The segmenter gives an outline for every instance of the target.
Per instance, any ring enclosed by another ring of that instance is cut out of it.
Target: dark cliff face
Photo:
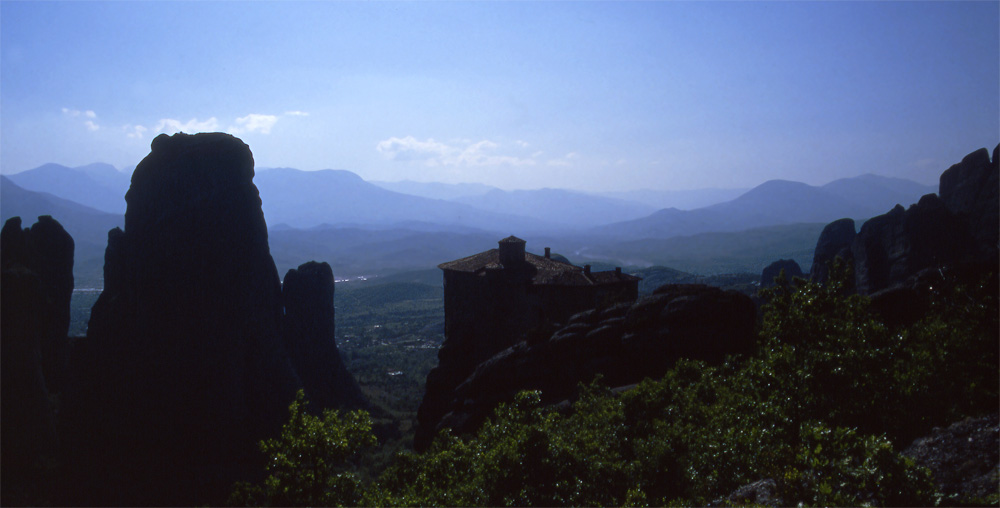
[[[340,356],[335,340],[334,288],[334,275],[328,263],[308,262],[288,271],[284,278],[282,292],[285,310],[284,323],[284,343],[310,403],[309,409],[315,411],[327,408],[363,408],[368,406],[367,402],[355,380],[347,370]]]
[[[989,152],[983,148],[966,156],[960,163],[954,165],[943,173],[940,178],[939,195],[949,210],[967,224],[967,231],[975,243],[974,261],[995,261],[998,254],[998,242],[1000,238],[1000,165],[1000,143],[993,151],[993,161],[990,161]]]
[[[792,278],[799,278],[803,277],[803,273],[798,263],[791,259],[782,259],[776,261],[765,267],[762,273],[760,282],[761,288],[772,287],[775,283],[775,278],[784,272],[786,278],[789,282]]]
[[[887,213],[868,220],[857,234],[853,234],[853,222],[846,218],[827,225],[817,243],[811,277],[814,281],[825,282],[828,276],[827,265],[833,259],[840,256],[854,268],[856,292],[876,296],[876,305],[892,309],[889,314],[904,321],[913,319],[919,311],[902,312],[912,298],[911,291],[928,279],[926,272],[950,267],[977,278],[998,271],[998,244],[1000,237],[1000,145],[997,145],[991,162],[988,151],[984,148],[971,153],[941,175],[939,193],[926,195],[908,208],[898,205]]]
[[[58,222],[49,216],[41,216],[31,228],[22,229],[20,217],[10,218],[0,232],[0,316],[0,372],[3,404],[2,463],[0,467],[6,502],[19,503],[21,495],[39,494],[30,492],[33,478],[39,465],[55,458],[57,442],[55,415],[48,395],[61,389],[65,367],[73,278],[74,241]]]
[[[959,261],[972,245],[962,221],[949,211],[940,198],[933,194],[927,194],[918,203],[905,210],[899,205],[888,213],[871,219],[863,225],[852,245],[852,254],[855,264],[855,280],[859,294],[870,294],[901,283],[922,269],[950,264]]]
[[[864,224],[851,247],[858,293],[871,294],[903,284],[924,270],[952,266],[979,267],[973,271],[997,272],[1000,231],[1000,187],[997,154],[1000,149],[998,144],[992,163],[985,147],[970,154],[941,174],[939,195],[929,194],[907,209],[899,205],[887,214],[873,218]]]
[[[282,306],[280,282],[268,248],[266,227],[253,177],[253,160],[248,146],[232,135],[218,134],[159,136],[152,142],[152,152],[136,167],[126,199],[125,231],[111,230],[105,264],[106,287],[92,311],[88,335],[74,351],[73,371],[77,379],[64,411],[68,464],[72,464],[67,502],[90,504],[189,504],[197,502],[221,502],[232,483],[257,467],[256,441],[278,430],[299,382],[280,340]]]
[[[520,390],[541,390],[545,401],[553,403],[572,397],[579,383],[589,381],[599,374],[607,384],[614,387],[634,384],[646,378],[659,378],[681,357],[720,363],[729,354],[751,353],[755,343],[755,307],[749,297],[739,293],[702,285],[666,285],[633,304],[620,304],[606,309],[586,311],[575,316],[546,340],[518,343],[476,366],[472,374],[453,390],[439,396],[445,401],[444,416],[429,427],[435,431],[448,426],[461,433],[474,431],[499,403],[511,400]],[[427,446],[434,433],[424,439],[418,446]]]
[[[58,391],[63,381],[66,357],[67,337],[70,321],[70,302],[74,285],[73,268],[75,245],[73,239],[57,221],[49,216],[39,216],[37,222],[30,227],[22,230],[20,217],[16,217],[7,221],[2,231],[3,269],[25,268],[37,277],[43,299],[42,304],[33,311],[43,318],[39,323],[38,337],[44,372],[49,389]],[[6,314],[7,319],[18,319],[20,315]],[[16,291],[6,294],[17,295]]]
[[[828,224],[821,233],[814,252],[814,257],[810,272],[810,280],[820,283],[826,282],[829,277],[829,265],[837,256],[846,261],[852,261],[851,246],[856,236],[856,229],[854,219],[844,218]]]

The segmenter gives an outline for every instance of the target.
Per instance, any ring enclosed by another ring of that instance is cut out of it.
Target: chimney
[[[591,274],[591,265],[587,264],[585,265],[584,266],[584,274],[589,275]]]
[[[519,265],[525,262],[525,241],[513,236],[498,241],[499,247],[499,261],[505,267],[510,267]]]
[[[550,247],[545,247],[544,250],[544,257],[547,259],[551,259],[551,251]]]

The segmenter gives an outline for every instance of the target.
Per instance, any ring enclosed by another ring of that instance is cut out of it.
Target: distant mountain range
[[[506,191],[495,189],[482,195],[458,198],[454,201],[495,213],[513,213],[573,228],[586,228],[598,224],[636,219],[653,213],[657,209],[648,205],[612,198],[559,189],[544,188],[537,190],[526,190]]]
[[[285,224],[297,228],[307,228],[324,224],[387,225],[415,221],[462,227],[512,232],[550,227],[554,225],[515,214],[486,211],[464,204],[394,192],[367,182],[354,173],[344,170],[301,171],[289,168],[275,168],[257,171],[254,181],[260,192],[265,216],[269,224]]]
[[[706,188],[687,190],[664,190],[644,189],[628,191],[579,193],[606,197],[628,202],[633,206],[637,204],[646,205],[651,211],[671,207],[686,210],[698,208],[733,199],[750,189],[743,188],[729,189]],[[495,187],[482,184],[470,183],[448,184],[436,182],[418,182],[406,180],[398,182],[370,181],[376,185],[397,192],[435,199],[453,200],[478,205],[475,198],[494,191],[504,192]],[[515,193],[529,193],[534,191],[511,191]]]
[[[656,209],[675,208],[682,210],[691,210],[731,200],[746,192],[748,188],[734,188],[730,189],[714,188],[702,188],[704,189],[680,190],[666,190],[644,189],[628,191],[610,192],[601,193],[601,195],[648,205]]]
[[[548,245],[575,263],[605,263],[638,266],[663,265],[700,273],[753,269],[784,255],[808,263],[820,226],[841,217],[863,219],[886,212],[897,203],[906,206],[937,189],[906,180],[869,175],[838,180],[818,187],[790,181],[772,180],[728,200],[689,210],[674,208],[656,210],[647,203],[557,189],[506,191],[483,185],[426,184],[411,182],[375,185],[346,170],[302,171],[288,168],[258,169],[255,179],[269,226],[272,254],[282,273],[305,257],[330,262],[338,275],[361,275],[433,268],[439,263],[495,247],[497,239],[513,234],[527,239],[533,253]],[[20,214],[27,228],[37,215],[50,214],[60,221],[77,242],[77,278],[100,279],[108,229],[122,225],[130,174],[101,163],[75,168],[49,164],[0,179],[2,219]],[[730,195],[739,190],[705,189],[687,194],[688,200]],[[643,194],[649,199],[664,199],[670,196],[652,191]],[[425,194],[421,196],[391,190],[385,187]]]
[[[5,176],[0,176],[0,222],[5,223],[11,217],[20,216],[22,220],[22,227],[29,227],[36,222],[38,216],[49,215],[56,219],[73,238],[75,243],[75,277],[78,282],[77,286],[98,284],[103,278],[104,253],[106,248],[108,231],[115,227],[124,227],[124,215],[108,213],[46,193],[35,192],[24,189]]]
[[[130,185],[132,175],[117,170],[111,165],[99,163],[73,168],[51,163],[31,170],[7,176],[14,183],[27,190],[47,193],[108,213],[124,214],[126,208],[125,195]]]
[[[488,231],[506,234],[536,232],[560,233],[571,229],[620,238],[662,238],[713,231],[736,231],[763,226],[801,222],[826,222],[843,217],[864,219],[884,212],[897,203],[907,205],[937,189],[906,180],[869,175],[838,180],[819,187],[789,181],[773,180],[744,192],[739,189],[705,189],[690,191],[641,190],[610,195],[597,195],[559,189],[505,191],[481,184],[452,184],[409,182],[368,182],[348,170],[302,171],[290,168],[258,169],[254,181],[259,189],[268,223],[275,227],[308,228],[321,225],[405,227],[409,224],[425,224],[424,229],[454,228]],[[103,163],[75,168],[49,164],[8,177],[26,190],[46,192],[108,213],[125,213],[124,195],[131,176]],[[673,207],[658,209],[654,203],[675,202]],[[687,209],[698,202],[708,205]]]
[[[380,187],[396,192],[434,199],[451,200],[482,195],[494,190],[500,190],[495,187],[476,183],[468,183],[448,184],[436,182],[418,182],[406,180],[397,182],[369,181]]]
[[[826,223],[840,218],[849,217],[861,221],[889,210],[897,203],[907,206],[918,201],[920,196],[936,192],[936,188],[906,180],[872,175],[839,180],[817,187],[798,182],[773,180],[764,183],[732,200],[693,210],[664,209],[644,218],[596,227],[592,230],[595,234],[629,239],[650,238],[666,238],[710,232],[730,232],[775,225],[799,223]]]

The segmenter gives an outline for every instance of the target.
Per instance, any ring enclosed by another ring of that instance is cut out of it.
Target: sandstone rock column
[[[151,153],[136,167],[126,199],[125,229],[110,232],[105,267],[106,287],[92,311],[88,334],[74,353],[75,386],[66,407],[67,463],[72,464],[69,502],[89,504],[137,504],[182,505],[223,502],[233,481],[259,471],[257,441],[275,432],[287,417],[287,405],[300,384],[281,342],[282,307],[280,281],[271,255],[249,147],[234,136],[220,133],[188,135],[156,136],[151,145]]]
[[[45,475],[44,465],[56,458],[58,443],[54,408],[50,400],[50,393],[59,391],[64,369],[63,360],[66,349],[73,281],[74,241],[58,222],[49,216],[41,216],[31,228],[22,229],[20,216],[9,219],[0,232],[0,364],[0,417],[2,421],[0,479],[4,489],[3,504],[18,504],[33,499],[34,491],[49,487],[41,480]]]
[[[310,402],[309,409],[316,411],[326,408],[362,408],[368,405],[357,383],[345,367],[335,341],[334,278],[329,264],[311,261],[288,271],[284,278],[282,292],[285,307],[284,326],[284,342],[293,364],[302,381],[307,398]]]

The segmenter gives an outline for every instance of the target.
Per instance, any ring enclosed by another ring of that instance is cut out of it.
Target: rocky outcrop
[[[75,247],[73,239],[55,219],[48,215],[38,217],[38,221],[29,228],[21,229],[21,220],[18,216],[8,220],[2,231],[3,258],[0,262],[4,270],[20,267],[26,269],[37,276],[43,299],[41,305],[32,310],[39,315],[38,342],[44,376],[49,390],[60,391],[65,372],[68,350],[67,337],[70,321],[70,303],[74,286],[73,268]],[[5,319],[19,319],[23,314],[5,314]],[[11,292],[5,294],[15,295],[19,293]]]
[[[998,144],[992,160],[985,148],[970,154],[941,175],[939,193],[926,195],[908,209],[898,205],[887,213],[867,220],[857,234],[853,234],[853,223],[849,218],[830,223],[822,233],[816,247],[811,279],[818,282],[827,281],[829,261],[837,257],[849,262],[854,268],[856,292],[871,295],[890,289],[904,286],[922,271],[956,265],[977,265],[980,272],[997,272],[1000,235],[1000,171],[998,167],[1000,148]],[[893,293],[887,300],[892,307],[910,297]]]
[[[479,365],[471,375],[446,397],[449,411],[435,428],[450,427],[461,433],[475,430],[498,403],[511,400],[519,390],[542,390],[544,401],[555,403],[573,396],[579,383],[589,381],[599,374],[609,386],[623,386],[636,383],[647,377],[659,378],[681,357],[720,363],[726,355],[749,353],[755,345],[755,309],[751,299],[743,294],[702,285],[665,285],[633,304],[622,304],[577,314],[546,340],[533,343],[523,342],[505,350]]]
[[[821,234],[815,250],[810,280],[822,283],[828,279],[829,262],[838,256],[853,266],[855,290],[861,294],[870,295],[905,286],[923,271],[951,266],[974,265],[979,272],[997,272],[1000,237],[1000,160],[1000,144],[995,148],[992,162],[986,148],[973,152],[941,174],[939,193],[926,195],[908,208],[898,205],[887,213],[869,219],[855,235],[853,221],[845,218],[828,224]],[[888,307],[903,307],[910,296],[896,292],[885,297]]]
[[[765,267],[761,275],[760,286],[763,288],[770,287],[775,285],[775,279],[783,272],[787,281],[791,281],[794,278],[800,278],[804,276],[803,272],[797,262],[791,259],[780,259]]]
[[[819,283],[825,283],[829,277],[830,264],[838,257],[848,263],[854,262],[851,250],[851,246],[856,236],[856,229],[854,220],[850,218],[844,218],[833,222],[824,227],[821,233],[815,249],[813,261],[810,272],[810,280]]]
[[[999,168],[1000,144],[994,150],[992,163],[988,152],[984,147],[966,156],[961,162],[952,166],[940,176],[939,194],[947,208],[965,223],[967,233],[973,240],[975,247],[973,261],[996,261],[1000,239],[1000,174]]]
[[[161,135],[152,141],[152,151],[135,169],[126,199],[125,229],[110,231],[105,263],[106,288],[93,308],[87,337],[79,342],[72,361],[76,378],[65,412],[68,463],[76,467],[68,473],[70,504],[138,504],[181,505],[223,502],[233,481],[259,471],[258,440],[275,433],[287,416],[287,406],[300,383],[281,342],[282,296],[278,274],[268,249],[267,232],[258,192],[253,183],[253,158],[248,146],[233,136],[218,133]]]
[[[55,460],[58,442],[54,409],[50,401],[50,393],[59,391],[65,367],[73,278],[74,241],[58,222],[49,216],[41,216],[31,228],[22,229],[20,216],[9,219],[0,232],[0,296],[0,383],[3,429],[0,435],[0,447],[3,451],[0,482],[4,485],[3,505],[17,504],[36,497],[37,481],[44,472],[43,464]]]
[[[938,490],[948,497],[943,500],[944,504],[976,505],[985,502],[989,495],[997,496],[1000,476],[1000,416],[994,414],[979,418],[968,418],[943,429],[937,428],[928,436],[915,440],[902,454],[914,459],[917,465],[929,468]]]
[[[922,197],[918,203],[905,210],[899,204],[888,213],[871,219],[864,224],[852,245],[852,253],[855,263],[855,280],[858,293],[867,295],[901,283],[921,270],[931,267],[948,265],[961,261],[972,248],[972,244],[963,221],[949,210],[937,195],[929,194]]]
[[[335,341],[334,280],[332,269],[327,263],[309,262],[288,271],[283,281],[282,294],[285,309],[284,322],[284,343],[310,403],[308,410],[317,411],[327,408],[358,408],[367,407],[367,402],[355,380],[347,370],[341,358]]]

